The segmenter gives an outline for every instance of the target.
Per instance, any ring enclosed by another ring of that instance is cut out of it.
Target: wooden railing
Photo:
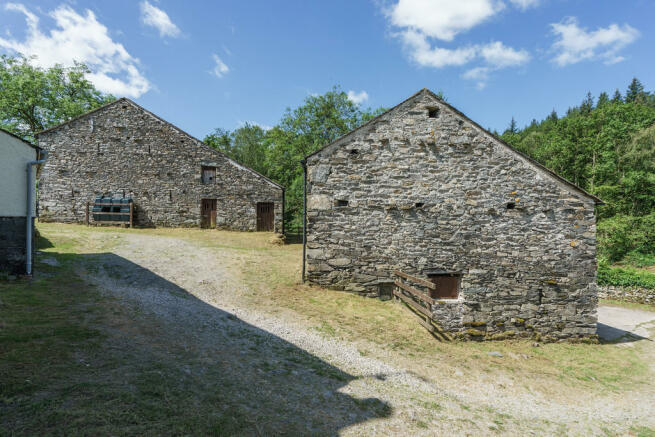
[[[439,340],[451,340],[451,338],[437,323],[433,318],[433,307],[437,300],[428,295],[429,291],[421,290],[418,287],[424,288],[428,290],[432,290],[436,289],[435,284],[427,280],[396,270],[393,273],[399,278],[394,281],[395,287],[393,294],[395,298],[401,301],[419,317],[419,323]]]

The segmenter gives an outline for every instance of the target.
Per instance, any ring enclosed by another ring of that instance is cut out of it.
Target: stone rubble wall
[[[472,338],[493,338],[527,335],[552,339],[593,336],[596,332],[596,240],[594,202],[535,166],[429,94],[422,93],[346,138],[308,158],[308,206],[307,267],[309,280],[319,285],[376,296],[381,285],[393,282],[393,269],[424,277],[425,270],[435,268],[463,273],[459,299],[434,308],[435,317],[448,331]],[[429,118],[429,109],[438,109],[436,118]]]
[[[638,303],[655,305],[655,290],[636,287],[605,286],[604,286],[598,286],[598,297],[602,299],[612,299]]]
[[[42,169],[39,182],[40,196],[40,221],[81,222],[85,219],[86,202],[93,202],[96,196],[133,197],[135,205],[135,223],[140,226],[195,227],[201,224],[201,199],[217,199],[217,227],[243,231],[256,231],[256,208],[258,202],[274,202],[276,232],[282,232],[283,190],[265,179],[132,103],[123,99],[51,131],[46,131],[38,136],[39,146],[51,152]],[[201,169],[203,165],[217,167],[215,184],[206,185],[201,182]]]

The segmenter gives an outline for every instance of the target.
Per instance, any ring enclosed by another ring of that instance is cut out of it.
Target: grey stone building
[[[135,224],[143,226],[193,227],[197,226],[249,231],[261,230],[283,232],[284,187],[229,158],[126,98],[122,98],[63,124],[37,134],[38,145],[51,153],[40,175],[40,221],[81,222],[85,219],[86,203],[91,202],[98,196],[132,197],[135,207]]]
[[[307,280],[321,285],[371,295],[387,293],[396,278],[395,269],[434,283],[432,312],[433,320],[446,331],[462,337],[495,338],[532,335],[551,339],[594,336],[597,319],[595,205],[601,201],[500,141],[426,88],[390,110],[306,158],[307,184]]]

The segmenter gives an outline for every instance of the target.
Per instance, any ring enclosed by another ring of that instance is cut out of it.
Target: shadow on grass
[[[344,428],[373,419],[391,416],[392,409],[388,404],[376,398],[359,399],[342,392],[356,378],[291,343],[246,322],[197,298],[193,294],[147,269],[112,253],[86,254],[65,254],[46,252],[37,257],[40,275],[27,290],[36,293],[67,293],[65,278],[77,278],[70,286],[79,288],[81,283],[88,289],[75,291],[80,294],[79,305],[97,315],[90,319],[63,308],[61,317],[73,318],[72,323],[86,324],[103,335],[92,347],[77,343],[65,358],[53,356],[48,362],[58,370],[45,376],[26,398],[10,392],[1,393],[6,400],[4,420],[10,432],[30,434],[46,430],[87,434],[143,434],[296,435],[337,435]],[[36,399],[42,407],[29,409]],[[12,378],[11,366],[3,377]]]

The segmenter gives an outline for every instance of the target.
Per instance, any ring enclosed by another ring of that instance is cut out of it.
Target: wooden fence
[[[393,292],[395,299],[403,302],[412,312],[418,316],[420,324],[432,334],[436,338],[440,340],[452,340],[451,336],[441,328],[433,318],[433,306],[438,301],[429,295],[430,290],[435,290],[436,287],[434,283],[396,270],[392,273],[398,277],[394,282],[395,288]]]

